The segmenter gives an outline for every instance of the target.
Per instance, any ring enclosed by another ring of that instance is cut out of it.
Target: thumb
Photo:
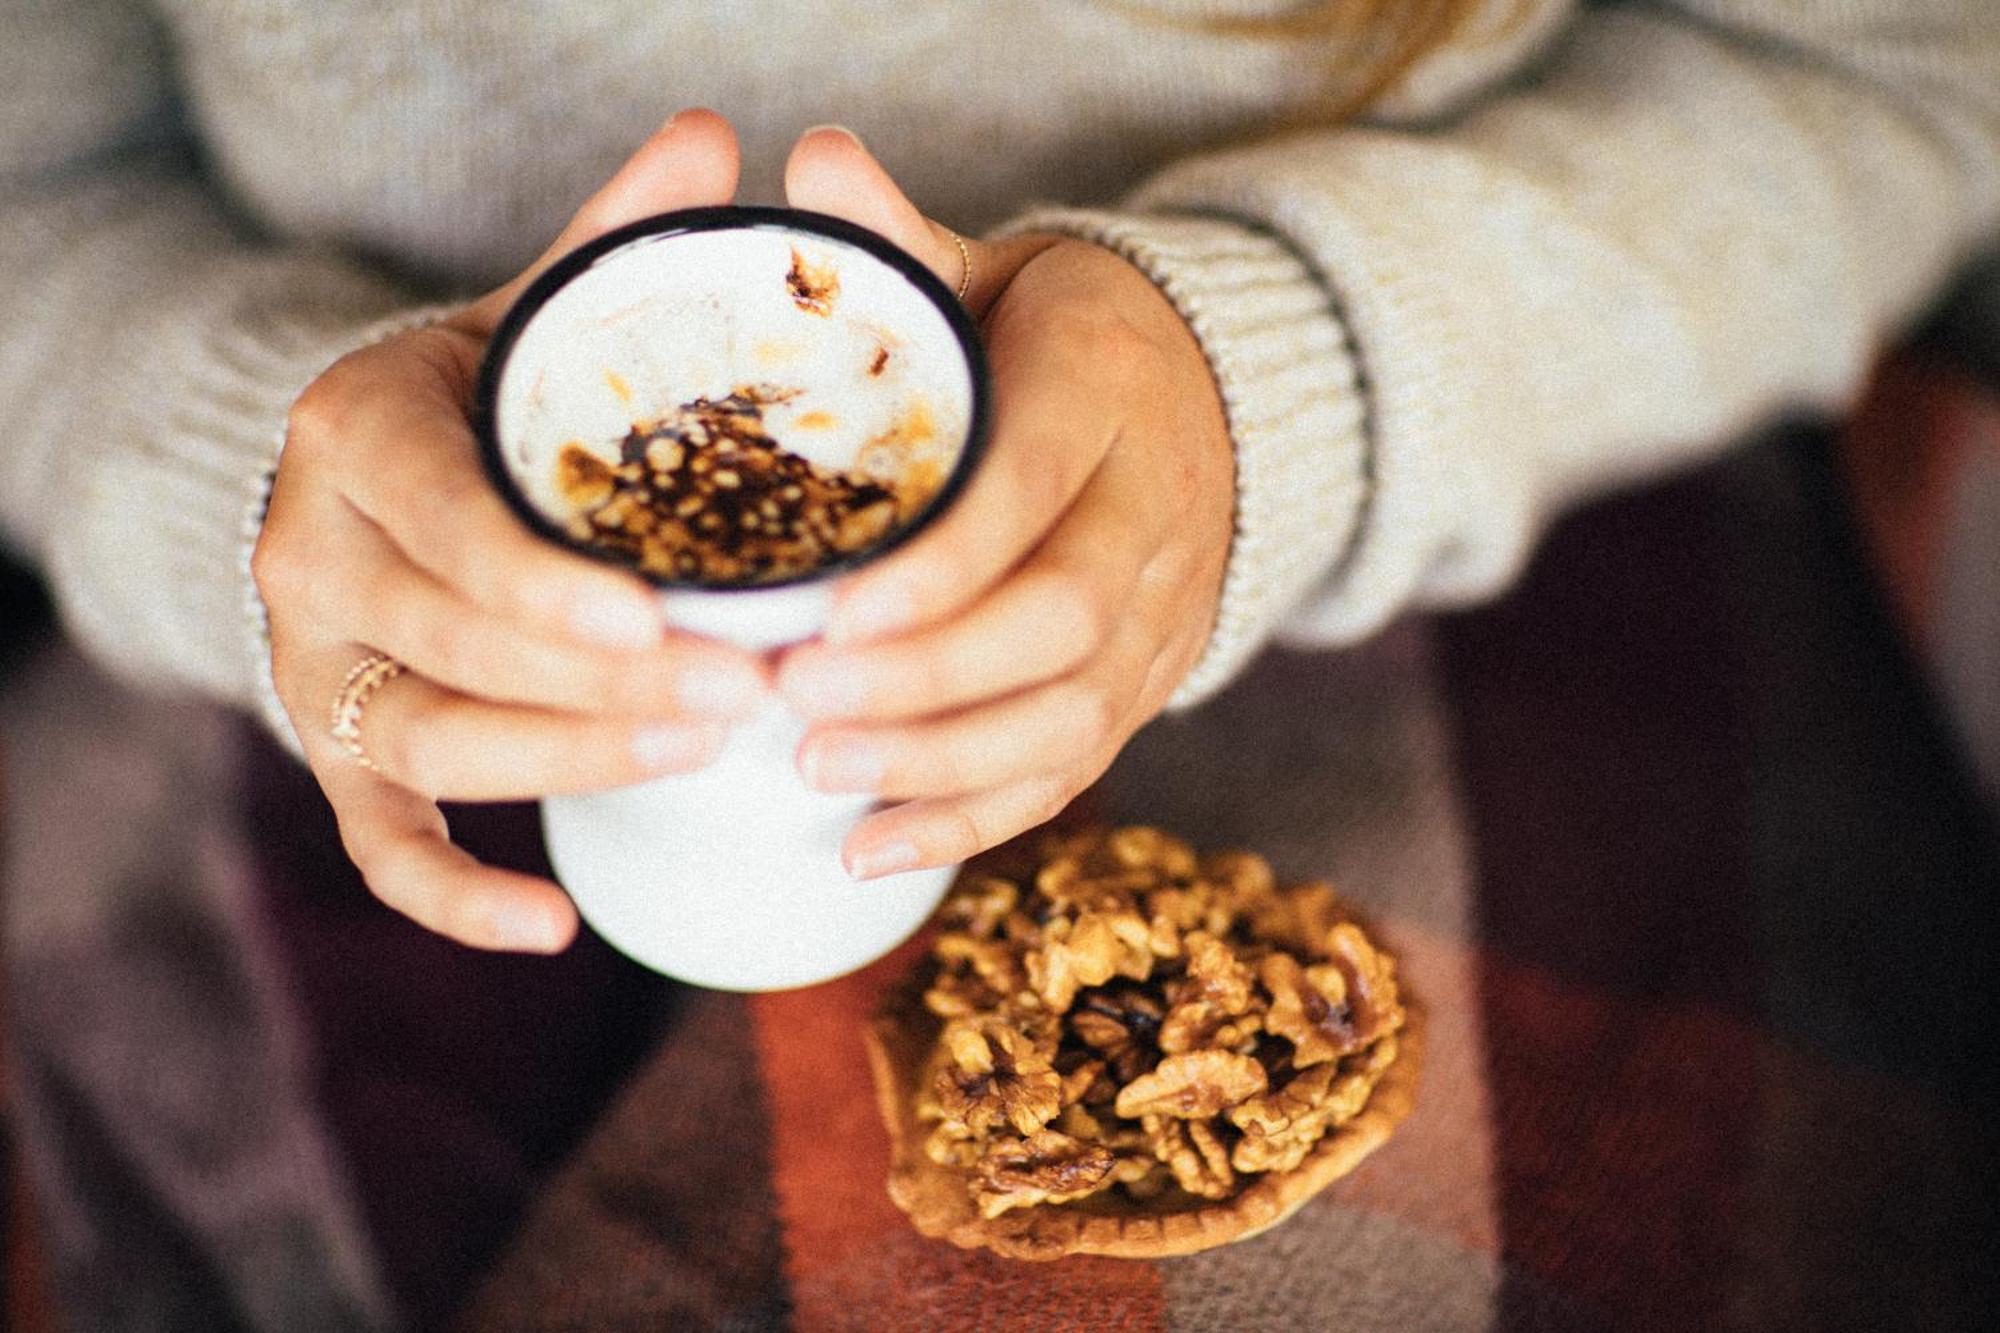
[[[970,265],[971,282],[965,290],[964,303],[976,313],[983,312],[1032,249],[1012,242],[997,245],[955,235],[953,231],[925,217],[851,131],[834,124],[809,129],[794,145],[786,165],[784,182],[787,201],[794,207],[833,215],[882,235],[924,264],[951,290],[958,291]]]
[[[727,204],[735,195],[740,161],[736,136],[730,122],[714,111],[698,108],[678,112],[655,131],[597,193],[583,204],[550,247],[516,277],[477,300],[451,322],[482,338],[486,337],[518,296],[542,271],[580,245],[628,223],[668,210]]]

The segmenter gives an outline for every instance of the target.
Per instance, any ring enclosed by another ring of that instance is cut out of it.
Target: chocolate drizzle
[[[656,419],[635,424],[618,444],[618,465],[611,465],[577,442],[565,445],[557,460],[559,488],[577,512],[569,525],[573,536],[622,556],[644,572],[709,584],[755,584],[797,575],[877,542],[929,497],[861,473],[825,469],[776,443],[765,424],[766,407],[796,398],[796,392],[767,385],[744,385],[719,398],[699,397]]]

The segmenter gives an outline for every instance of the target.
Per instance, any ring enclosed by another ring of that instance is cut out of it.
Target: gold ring
[[[366,704],[380,687],[407,670],[403,663],[381,652],[370,652],[348,672],[333,702],[331,713],[331,735],[361,766],[372,771],[379,771],[364,749],[361,739],[360,724]]]
[[[947,229],[961,256],[962,264],[961,277],[956,294],[956,299],[963,304],[968,291],[971,277],[971,259],[968,246],[965,241],[955,230]]]

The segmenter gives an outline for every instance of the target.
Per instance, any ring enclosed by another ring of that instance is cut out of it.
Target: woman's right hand
[[[252,570],[269,612],[275,687],[337,818],[345,848],[377,897],[427,927],[475,947],[551,952],[567,946],[577,926],[573,905],[551,881],[483,865],[450,842],[437,799],[500,800],[606,788],[706,764],[733,722],[753,711],[770,686],[766,667],[749,653],[665,628],[652,593],[637,576],[565,551],[531,533],[507,507],[483,473],[468,415],[478,363],[494,326],[525,284],[563,253],[626,222],[667,209],[728,203],[735,193],[739,156],[731,127],[711,111],[679,114],[649,139],[526,272],[438,324],[401,334],[343,358],[297,399]],[[407,665],[368,700],[359,736],[372,770],[331,735],[329,711],[348,671],[375,650]]]

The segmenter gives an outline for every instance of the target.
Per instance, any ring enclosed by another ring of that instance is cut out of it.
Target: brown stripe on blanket
[[[609,1109],[602,1125],[544,1192],[459,1327],[465,1333],[526,1333],[527,1329],[766,1330],[787,1327],[788,1304],[770,1173],[768,1116],[757,1072],[748,1002],[742,996],[700,991],[689,996],[670,1032]]]
[[[401,1305],[418,1327],[433,1327],[455,1310],[518,1223],[523,1209],[653,1041],[679,989],[619,956],[587,930],[567,953],[551,958],[479,952],[432,934],[374,900],[347,859],[329,810],[309,773],[245,723],[244,829],[258,860],[262,906],[290,973],[313,1057],[314,1094],[355,1189],[380,1263]],[[453,807],[453,835],[481,859],[533,873],[546,873],[533,806]]]
[[[1502,1254],[1508,1264],[1596,1304],[1621,1326],[1708,1327],[1728,1304],[1737,1270],[1732,1253],[1756,1132],[1756,970],[1747,866],[1743,729],[1723,578],[1700,478],[1593,507],[1554,531],[1523,584],[1503,603],[1444,622],[1443,643],[1477,859],[1486,1038],[1499,1170]],[[1533,1318],[1509,1290],[1502,1304],[1503,1326],[1527,1326]]]

